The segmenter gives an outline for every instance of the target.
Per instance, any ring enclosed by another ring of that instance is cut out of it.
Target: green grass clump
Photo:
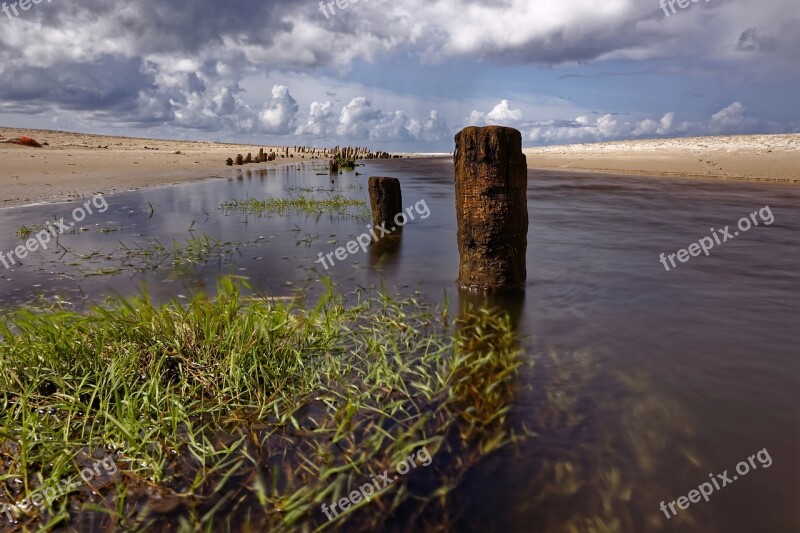
[[[335,159],[340,170],[354,170],[357,165],[355,159],[351,159],[339,157]]]
[[[256,215],[272,213],[282,214],[292,210],[303,213],[311,214],[334,213],[346,213],[349,207],[366,207],[366,200],[347,197],[340,194],[331,195],[324,198],[319,198],[302,193],[288,198],[273,197],[262,200],[254,198],[248,198],[244,200],[234,200],[220,204],[220,208],[224,211],[233,211]]]
[[[122,475],[98,497],[90,487],[80,488],[54,504],[18,518],[26,526],[90,523],[116,529],[202,530],[223,529],[263,531],[324,529],[375,530],[399,519],[411,525],[447,523],[450,491],[457,487],[463,475],[484,456],[510,441],[506,419],[520,355],[508,318],[485,311],[465,311],[453,322],[445,313],[410,300],[396,301],[383,294],[347,305],[331,290],[313,305],[242,296],[239,282],[224,280],[214,300],[200,295],[187,304],[153,305],[146,295],[131,299],[118,299],[80,314],[62,309],[16,311],[0,324],[0,482],[0,503],[18,501],[76,471],[76,456],[98,450],[114,453]],[[434,458],[431,466],[410,471],[369,502],[363,502],[329,523],[319,506],[338,500],[424,446]]]

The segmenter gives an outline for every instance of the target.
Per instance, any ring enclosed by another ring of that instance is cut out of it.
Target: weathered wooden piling
[[[526,262],[528,221],[527,202],[527,162],[522,150],[520,132],[512,128],[491,126],[482,128],[468,127],[455,136],[456,147],[454,155],[456,201],[460,262],[458,282],[465,288],[486,292],[524,288],[527,275]]]
[[[397,178],[373,176],[369,178],[369,192],[374,226],[378,226],[382,227],[387,231],[399,231],[406,222],[405,219],[396,220],[399,214],[403,214],[402,197],[400,183]]]
[[[236,165],[242,165],[244,164],[244,160],[242,155],[241,154],[237,154],[235,162]]]

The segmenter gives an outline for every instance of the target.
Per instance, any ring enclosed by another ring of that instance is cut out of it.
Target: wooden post
[[[522,150],[520,132],[512,128],[491,126],[482,128],[468,127],[455,136],[456,147],[454,155],[458,243],[460,262],[458,282],[465,288],[485,292],[524,288],[527,275],[526,262],[528,221],[527,200],[527,162]]]
[[[374,226],[380,226],[389,231],[394,232],[400,230],[406,222],[404,219],[399,222],[394,219],[403,213],[402,197],[400,183],[397,178],[387,177],[369,177],[369,192]]]

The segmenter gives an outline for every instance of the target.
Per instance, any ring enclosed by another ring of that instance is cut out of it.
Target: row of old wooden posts
[[[512,128],[491,126],[466,128],[456,135],[454,156],[458,243],[460,261],[458,282],[463,287],[476,292],[492,292],[524,289],[527,277],[526,258],[529,221],[527,207],[527,161],[523,152],[520,132]],[[373,177],[368,181],[374,226],[392,227],[396,216],[404,211],[399,179],[388,177]]]
[[[278,158],[294,158],[296,154],[301,154],[301,158],[305,158],[306,154],[310,155],[310,159],[330,158],[329,166],[332,172],[334,163],[338,172],[338,160],[353,161],[360,159],[381,159],[398,158],[402,156],[389,154],[388,152],[374,152],[362,147],[343,147],[337,146],[330,149],[321,149],[299,146],[295,146],[290,154],[290,148],[286,147],[278,152],[272,150],[267,154],[262,147],[254,158],[250,152],[245,157],[238,153],[235,159],[230,157],[225,161],[228,166],[274,161]]]

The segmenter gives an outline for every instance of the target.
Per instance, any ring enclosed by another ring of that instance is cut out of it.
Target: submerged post
[[[385,230],[393,232],[399,229],[406,223],[403,218],[399,223],[395,220],[398,215],[403,213],[402,198],[400,184],[398,178],[386,177],[369,177],[369,191],[373,220],[373,225],[383,227]]]
[[[527,162],[522,150],[521,133],[513,128],[491,126],[487,127],[468,127],[455,136],[456,147],[454,155],[456,202],[460,264],[458,281],[463,287],[484,292],[524,288],[527,276],[526,261],[528,224],[527,199]]]

